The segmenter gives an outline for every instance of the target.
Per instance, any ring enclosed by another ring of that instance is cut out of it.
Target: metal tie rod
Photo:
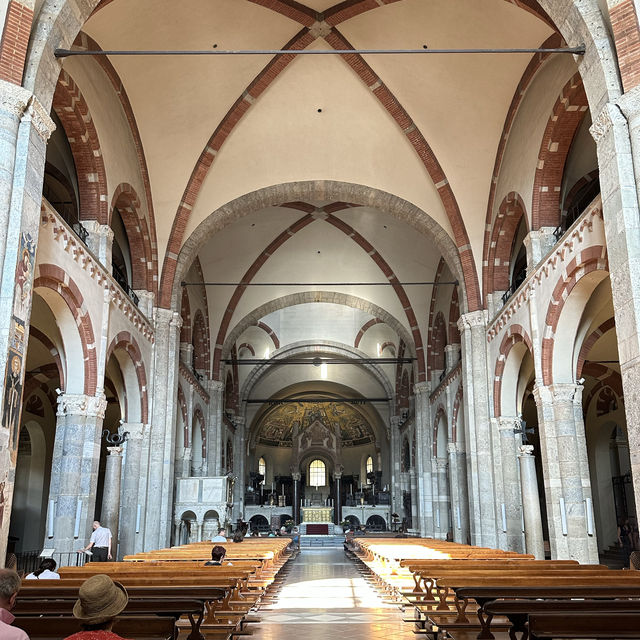
[[[204,55],[219,56],[241,56],[264,55],[276,56],[287,55],[350,55],[354,54],[363,55],[412,55],[435,54],[514,54],[537,53],[559,53],[577,55],[585,55],[586,46],[582,44],[575,47],[543,48],[507,48],[503,49],[491,48],[433,49],[425,47],[418,49],[329,49],[325,50],[293,49],[224,50],[213,49],[199,50],[103,50],[57,49],[53,52],[56,58],[63,58],[73,56],[163,56],[167,55],[186,56],[200,56]]]
[[[438,285],[458,285],[460,281],[420,281],[402,282],[389,280],[381,282],[332,282],[319,283],[297,282],[266,282],[262,283],[254,282],[190,282],[182,281],[180,286],[223,286],[246,287],[324,287],[347,286],[356,286],[360,287],[369,286],[415,286]]]
[[[392,398],[384,397],[352,398],[343,397],[333,398],[310,398],[306,398],[262,399],[249,399],[245,401],[248,404],[259,404],[280,405],[287,404],[330,403],[342,403],[354,405],[364,405],[368,403],[373,403],[388,402]]]
[[[275,358],[248,358],[244,359],[230,358],[221,360],[226,364],[245,365],[255,366],[256,365],[307,365],[320,366],[321,364],[334,365],[390,364],[411,364],[417,359],[413,357],[388,358],[380,357],[378,358],[355,358],[351,359],[345,358]]]

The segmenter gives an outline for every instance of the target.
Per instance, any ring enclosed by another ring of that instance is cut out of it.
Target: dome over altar
[[[353,405],[341,401],[331,402],[324,401],[312,402],[307,401],[287,402],[269,408],[261,419],[257,431],[256,442],[263,445],[278,447],[293,447],[293,441],[294,429],[301,433],[320,423],[335,435],[339,434],[342,447],[359,446],[375,442],[375,436],[372,428],[368,421]]]

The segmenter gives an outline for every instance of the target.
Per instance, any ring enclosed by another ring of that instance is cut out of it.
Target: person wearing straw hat
[[[122,640],[121,637],[111,632],[116,616],[124,610],[128,602],[128,595],[123,585],[118,582],[114,582],[108,575],[98,574],[89,578],[80,586],[78,599],[73,608],[73,614],[81,623],[83,630],[70,636],[65,640]]]

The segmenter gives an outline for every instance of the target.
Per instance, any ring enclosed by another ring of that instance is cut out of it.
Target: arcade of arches
[[[289,520],[328,534],[345,522],[483,545],[592,562],[617,539],[616,520],[635,519],[640,480],[640,240],[638,186],[640,175],[640,52],[636,0],[303,0],[135,0],[0,0],[0,265],[0,386],[0,554],[52,548],[62,554],[82,547],[97,516],[113,529],[120,555],[206,537],[241,518],[262,530]],[[416,55],[90,56],[55,57],[54,51],[156,49],[415,49],[423,47],[554,48],[584,45],[584,54]]]

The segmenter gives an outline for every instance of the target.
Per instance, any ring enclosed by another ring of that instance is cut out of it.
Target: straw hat
[[[79,598],[74,605],[73,616],[87,624],[101,624],[118,615],[126,606],[128,602],[128,595],[123,585],[118,582],[114,582],[108,575],[100,574],[91,577],[84,582],[79,589]]]

